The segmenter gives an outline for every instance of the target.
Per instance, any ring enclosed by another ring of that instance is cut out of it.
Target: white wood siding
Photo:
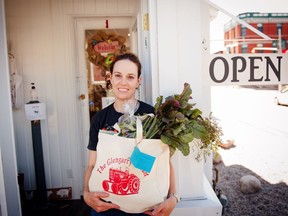
[[[9,76],[9,66],[8,61],[7,46],[6,27],[5,20],[4,1],[0,0],[0,63],[1,67],[0,74],[0,96],[1,100],[0,111],[0,135],[1,139],[0,144],[0,216],[10,215],[21,216],[21,208],[19,190],[17,179],[17,171],[16,154],[12,111],[11,104],[11,100]]]
[[[21,88],[23,93],[19,95],[22,106],[13,112],[15,128],[15,138],[17,153],[18,172],[25,173],[25,190],[31,190],[36,188],[30,121],[26,120],[24,110],[24,104],[30,101],[30,83],[35,82],[39,101],[46,103],[47,119],[41,122],[43,148],[47,188],[73,186],[73,198],[79,198],[82,192],[83,182],[83,159],[81,153],[88,143],[81,143],[81,128],[79,94],[79,88],[75,65],[74,28],[73,17],[121,16],[127,15],[132,16],[137,15],[139,6],[136,0],[22,0],[5,0],[7,32],[9,50],[15,56],[19,73],[23,79]],[[105,28],[105,22],[102,27]]]

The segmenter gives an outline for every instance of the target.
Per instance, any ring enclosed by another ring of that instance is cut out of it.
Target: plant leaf
[[[208,134],[206,129],[205,126],[198,124],[194,124],[193,127],[193,133],[194,137],[198,139],[202,139],[206,137],[207,137]]]
[[[161,140],[162,142],[167,144],[173,148],[177,148],[180,152],[181,151],[184,156],[185,156],[189,155],[190,151],[190,148],[189,143],[188,143],[183,142],[182,144],[181,140],[177,139],[177,137],[174,137],[170,135],[164,134],[161,135]]]
[[[162,103],[163,99],[163,96],[159,96],[158,98],[157,96],[156,103],[154,106],[154,107],[156,114],[159,108]]]
[[[185,108],[188,104],[189,99],[191,98],[192,90],[189,84],[188,83],[184,83],[184,88],[181,94],[176,96],[175,98],[179,101],[180,105],[181,108]]]

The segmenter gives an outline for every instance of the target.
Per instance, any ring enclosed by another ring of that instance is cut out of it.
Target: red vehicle
[[[119,170],[111,168],[110,167],[109,174],[109,180],[105,180],[102,182],[102,186],[105,191],[120,195],[135,194],[137,194],[139,190],[140,186],[140,180],[137,176],[133,174],[129,174],[129,170],[123,171]]]

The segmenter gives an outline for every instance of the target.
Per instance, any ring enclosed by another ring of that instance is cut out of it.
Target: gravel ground
[[[242,165],[225,165],[225,154],[227,160],[227,154],[230,155],[237,151],[237,145],[235,148],[227,150],[220,150],[223,162],[222,162],[213,166],[219,170],[217,188],[221,190],[221,193],[227,197],[228,201],[228,205],[224,209],[223,216],[242,216],[246,215],[261,216],[288,216],[288,187],[287,183],[281,180],[277,183],[271,183],[265,180],[254,172],[247,168]],[[262,189],[258,192],[253,194],[243,194],[240,190],[240,186],[239,181],[241,177],[246,175],[252,175],[258,178],[261,182]],[[253,163],[253,160],[250,161]]]
[[[235,140],[234,147],[227,149],[220,148],[219,151],[223,162],[214,166],[219,170],[219,177],[217,186],[228,199],[228,204],[224,211],[224,216],[288,216],[288,161],[287,157],[288,147],[288,131],[287,127],[288,117],[288,107],[276,106],[273,102],[274,98],[277,93],[275,90],[246,88],[222,87],[213,88],[212,95],[212,106],[214,114],[220,119],[220,123],[223,127],[225,137],[223,140],[231,138]],[[252,194],[243,194],[240,190],[240,178],[246,175],[253,175],[261,181],[262,188],[259,192]]]

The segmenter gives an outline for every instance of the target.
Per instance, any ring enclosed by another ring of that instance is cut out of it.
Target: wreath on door
[[[125,37],[114,34],[115,33],[108,34],[104,31],[97,31],[92,37],[88,39],[87,49],[86,49],[88,56],[88,60],[95,65],[100,66],[103,70],[104,71],[108,71],[110,70],[110,66],[113,61],[117,55],[127,52],[127,49],[124,43],[126,41]]]

